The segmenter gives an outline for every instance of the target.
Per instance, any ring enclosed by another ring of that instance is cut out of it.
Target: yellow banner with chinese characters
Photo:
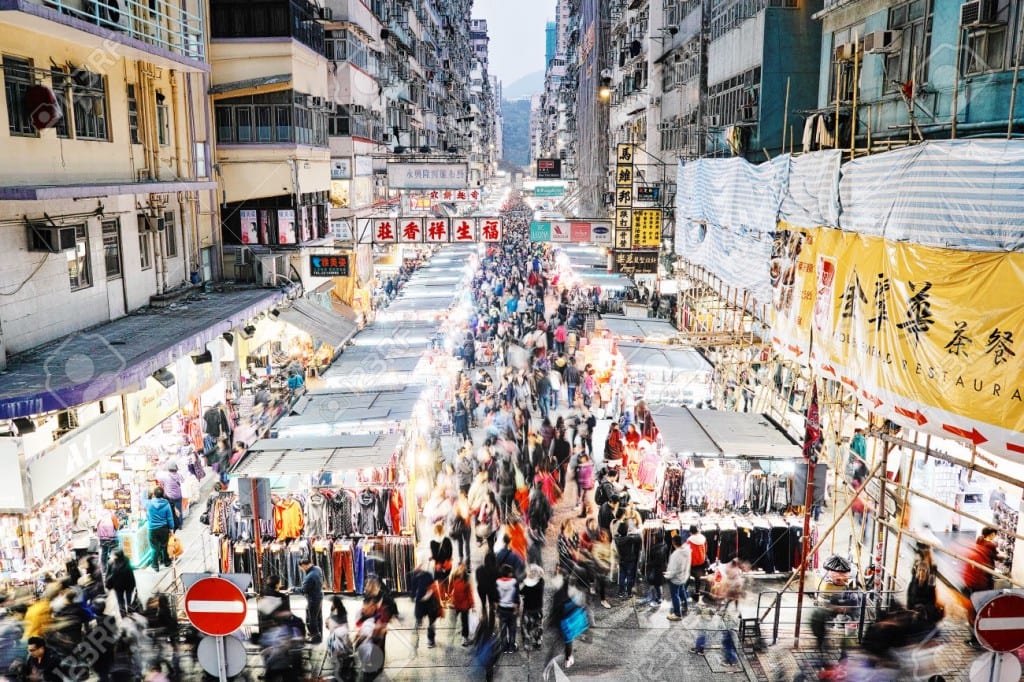
[[[776,348],[811,364],[820,375],[842,382],[879,413],[918,429],[973,442],[987,450],[1024,459],[1024,253],[984,253],[934,248],[826,228],[798,229],[781,222],[773,249],[770,273],[773,288],[772,333]]]

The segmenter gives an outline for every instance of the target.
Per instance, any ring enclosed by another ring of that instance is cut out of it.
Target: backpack
[[[702,566],[705,564],[707,555],[707,542],[700,544],[688,542],[691,548],[691,566]]]
[[[465,518],[453,510],[450,517],[449,522],[450,534],[457,537],[461,536],[467,529],[467,524]]]

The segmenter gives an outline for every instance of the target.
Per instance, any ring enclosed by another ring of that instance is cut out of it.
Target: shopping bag
[[[573,642],[589,628],[589,619],[584,609],[576,605],[570,600],[567,604],[567,608],[572,608],[562,620],[560,624],[563,635],[566,642]]]
[[[180,540],[177,535],[172,533],[169,538],[167,546],[167,554],[169,558],[174,559],[180,557],[183,553],[183,547]]]

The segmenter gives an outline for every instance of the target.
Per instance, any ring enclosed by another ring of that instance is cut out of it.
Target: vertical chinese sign
[[[614,250],[627,250],[633,247],[632,233],[633,229],[633,199],[634,145],[626,143],[619,143],[616,150],[615,186],[614,204],[615,208],[614,233]]]

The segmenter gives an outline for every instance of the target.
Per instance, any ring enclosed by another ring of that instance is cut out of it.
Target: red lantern
[[[37,130],[41,130],[54,127],[63,117],[63,111],[52,89],[43,85],[34,85],[27,90],[25,96],[25,107],[30,116],[33,127]]]

